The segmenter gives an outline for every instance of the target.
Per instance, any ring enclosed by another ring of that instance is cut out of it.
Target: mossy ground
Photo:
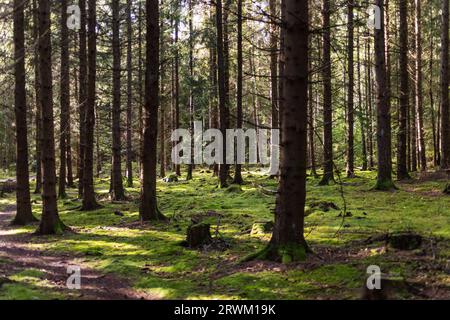
[[[102,272],[118,274],[131,280],[135,288],[164,299],[309,299],[330,298],[357,299],[367,276],[366,269],[371,264],[379,265],[383,273],[394,273],[408,279],[425,279],[440,287],[450,291],[450,275],[443,270],[434,270],[433,265],[440,265],[450,259],[450,197],[442,194],[445,181],[395,183],[399,190],[387,192],[372,191],[376,176],[375,172],[356,172],[357,178],[343,178],[343,185],[318,186],[319,178],[308,177],[307,202],[326,201],[335,203],[341,210],[322,211],[318,208],[309,208],[305,226],[306,240],[315,254],[308,256],[305,262],[284,264],[256,261],[240,263],[244,257],[265,247],[271,234],[250,235],[253,222],[272,220],[275,196],[265,191],[276,189],[277,181],[256,170],[242,170],[245,183],[237,193],[217,188],[217,178],[203,170],[196,170],[192,180],[169,183],[157,182],[159,209],[171,220],[141,225],[138,220],[139,181],[135,181],[134,188],[126,188],[127,193],[131,198],[130,202],[111,203],[107,198],[110,183],[106,178],[96,180],[96,189],[103,208],[90,212],[80,212],[76,189],[68,189],[68,198],[59,201],[61,220],[75,232],[57,236],[33,237],[27,245],[33,249],[69,253],[78,257],[86,265]],[[219,222],[219,234],[231,245],[224,251],[201,251],[188,249],[180,245],[193,216],[203,215],[206,222],[211,224],[213,235]],[[385,249],[382,243],[365,244],[361,242],[372,235],[401,230],[413,230],[430,239],[436,239],[435,246],[420,252],[401,253]],[[29,295],[39,298],[51,298],[44,287],[19,279],[0,288],[0,298],[25,298],[28,293],[11,289],[21,284],[30,291],[40,287],[41,291]],[[40,217],[41,197],[33,194],[33,210],[36,217]],[[12,231],[17,234],[30,234],[37,226],[17,227]],[[14,195],[0,199],[0,209],[15,202]],[[344,207],[344,198],[348,217],[338,216]],[[115,210],[122,212],[123,216],[114,214]],[[399,298],[411,297],[407,293]]]

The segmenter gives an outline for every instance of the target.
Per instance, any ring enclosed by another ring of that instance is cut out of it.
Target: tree
[[[227,110],[226,86],[225,84],[226,78],[225,65],[224,44],[222,6],[222,0],[216,0],[216,8],[217,48],[217,58],[218,80],[219,112],[219,128],[223,136],[225,136],[228,123]],[[223,158],[221,163],[220,162],[219,169],[219,186],[222,188],[227,186],[228,168]],[[225,157],[226,153],[226,145],[227,144],[223,143],[223,157]]]
[[[322,68],[323,88],[323,123],[324,130],[323,134],[324,152],[324,173],[319,185],[328,185],[330,181],[334,180],[333,169],[333,143],[332,128],[333,124],[332,105],[332,89],[331,82],[332,78],[331,63],[331,35],[330,14],[331,16],[330,0],[323,0],[323,8],[322,12],[323,26],[323,64]]]
[[[127,19],[126,17],[127,27],[127,92],[127,103],[126,126],[126,149],[127,187],[133,187],[133,179],[132,150],[132,19],[131,15],[132,5],[132,0],[127,0],[127,6],[126,11]]]
[[[380,28],[375,28],[374,32],[375,52],[376,95],[377,119],[377,146],[378,166],[377,181],[374,189],[381,190],[389,190],[395,187],[392,178],[391,140],[391,124],[390,105],[389,101],[390,97],[390,89],[387,85],[387,71],[386,66],[384,22],[384,0],[377,0],[376,4],[380,9]]]
[[[84,193],[84,162],[86,142],[86,115],[87,93],[87,60],[86,37],[86,0],[79,0],[80,14],[79,44],[79,50],[78,54],[79,58],[79,90],[78,94],[79,108],[79,143],[78,166],[78,192],[79,198],[82,198]]]
[[[87,21],[88,27],[87,36],[88,40],[87,71],[87,91],[85,115],[85,147],[84,154],[83,177],[83,193],[82,210],[92,210],[99,207],[95,197],[93,177],[93,159],[95,114],[96,92],[96,56],[97,52],[96,41],[96,0],[88,0],[88,17]]]
[[[120,54],[121,56],[120,43],[120,0],[112,0],[112,35],[113,65],[113,92],[112,115],[112,177],[111,175],[112,183],[112,193],[111,198],[117,201],[124,200],[125,197],[122,178],[121,153],[121,129],[120,125],[121,113],[121,61]]]
[[[348,33],[347,56],[348,54],[348,70],[347,113],[347,123],[348,129],[347,144],[348,142],[347,151],[347,177],[354,177],[354,109],[354,22],[353,11],[354,5],[353,0],[348,0],[348,28],[347,33]]]
[[[139,211],[141,221],[158,220],[162,220],[166,217],[157,209],[156,185],[157,147],[157,141],[158,131],[157,127],[159,100],[159,39],[160,35],[159,24],[159,13],[158,0],[146,0],[146,23],[147,27],[146,40],[146,61],[145,84],[145,119],[143,136],[142,157],[142,171],[141,194],[141,199]]]
[[[281,127],[282,133],[281,147],[280,181],[277,194],[275,214],[275,223],[272,237],[269,244],[262,252],[258,253],[256,257],[285,262],[289,262],[304,259],[308,249],[303,233],[304,223],[304,211],[306,192],[307,143],[307,116],[308,58],[308,29],[309,23],[308,0],[283,0],[285,6],[286,14],[282,26],[285,32],[284,37],[284,53],[285,65],[284,70],[282,98],[284,103]]]
[[[236,111],[237,113],[236,126],[238,129],[242,129],[243,119],[242,101],[243,89],[243,64],[242,41],[242,0],[238,0],[237,7],[237,91],[236,104],[237,102]],[[235,174],[234,178],[233,183],[238,184],[242,184],[243,180],[241,172],[241,165],[236,163],[235,168]],[[275,61],[275,70],[276,68],[276,59]]]
[[[42,200],[43,200],[41,221],[36,233],[44,235],[50,234],[61,233],[67,228],[60,219],[58,213],[56,191],[56,176],[55,153],[54,130],[53,101],[52,79],[51,40],[50,0],[39,0],[39,69],[41,88],[42,121],[41,126],[43,132],[42,137],[42,146],[43,187]]]
[[[270,55],[270,92],[271,114],[271,126],[274,130],[279,128],[278,92],[278,73],[277,66],[278,62],[277,29],[277,24],[275,23],[276,13],[276,0],[269,0],[269,12],[270,16],[269,25],[270,26],[269,31]],[[276,156],[278,147],[272,140],[274,137],[271,136],[271,148],[270,152],[271,154],[271,158]],[[269,171],[273,172],[272,167]]]
[[[60,26],[61,30],[60,32],[61,40],[60,44],[61,48],[60,71],[60,134],[60,161],[58,198],[64,198],[68,195],[66,194],[67,160],[67,141],[70,118],[69,114],[70,110],[70,86],[69,63],[69,42],[67,22],[68,18],[67,9],[67,0],[61,0],[61,15]]]
[[[418,150],[420,163],[420,167],[421,171],[427,171],[427,165],[425,141],[424,131],[423,98],[423,80],[422,69],[423,65],[422,60],[422,27],[421,20],[422,16],[421,11],[421,5],[420,0],[415,0],[415,33],[416,55],[415,73],[416,77],[415,88],[415,98],[417,131],[418,145]]]
[[[400,9],[400,43],[399,54],[400,80],[399,119],[397,161],[397,179],[402,180],[410,178],[407,167],[407,120],[409,104],[408,64],[408,24],[407,20],[408,10],[408,0],[401,0],[399,5]]]
[[[27,128],[27,107],[25,83],[25,55],[24,16],[24,7],[25,3],[21,0],[14,0],[14,14],[13,18],[14,22],[14,58],[15,62],[14,69],[15,86],[14,95],[15,106],[14,109],[15,113],[16,143],[17,150],[16,157],[16,194],[17,212],[12,224],[19,225],[24,225],[37,220],[32,214],[30,198],[30,191],[28,165],[28,151]]]
[[[449,2],[446,0],[442,0],[442,12],[441,35],[441,53],[440,60],[441,66],[440,83],[441,105],[441,160],[440,167],[443,169],[450,169],[450,117],[449,115],[450,111],[449,92]]]

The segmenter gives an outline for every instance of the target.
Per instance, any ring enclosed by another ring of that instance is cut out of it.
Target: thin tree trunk
[[[347,10],[348,8],[348,44],[347,48],[348,64],[348,80],[347,103],[347,123],[348,127],[347,144],[347,177],[354,177],[354,109],[354,24],[353,11],[354,5],[353,0],[349,0]]]
[[[179,0],[174,0],[176,1],[175,14],[175,36],[174,43],[175,47],[174,68],[174,125],[174,129],[179,129],[180,127],[179,95],[180,95],[179,74],[179,51],[178,47],[179,37],[179,22],[180,18],[179,14],[180,10],[180,5]],[[180,164],[175,164],[175,172],[177,176],[181,176],[181,168]]]
[[[242,13],[243,0],[238,0],[237,7],[237,93],[236,98],[237,106],[236,110],[237,112],[237,116],[236,127],[241,130],[243,123],[242,97],[243,95],[243,68],[242,27],[243,11]],[[243,180],[241,172],[241,164],[236,164],[235,169],[235,174],[233,183],[238,184],[242,184]],[[271,69],[274,62],[275,66],[275,73],[276,71],[276,59],[273,63],[271,56]],[[271,15],[274,13],[271,7]],[[274,0],[270,1],[274,3]],[[272,85],[274,85],[273,82],[272,80]],[[272,96],[273,99],[273,93]],[[275,111],[278,112],[278,110]]]
[[[87,93],[87,59],[86,36],[86,21],[87,17],[86,8],[86,0],[79,0],[80,14],[79,46],[79,126],[79,152],[78,175],[78,190],[79,198],[82,198],[84,193],[84,161],[86,142],[86,115]]]
[[[270,59],[270,80],[271,84],[270,88],[271,96],[271,125],[272,129],[279,129],[279,121],[278,98],[278,59],[277,32],[277,24],[274,22],[276,18],[276,0],[269,0],[269,10],[270,18],[269,25]],[[271,147],[270,154],[271,159],[276,156],[278,147],[272,140],[275,138],[271,136],[271,140],[270,147]],[[275,172],[272,167],[269,172]],[[272,166],[272,160],[270,165]]]
[[[120,4],[119,0],[112,0],[112,30],[113,70],[113,88],[112,117],[112,177],[111,175],[112,183],[112,192],[111,196],[112,200],[121,200],[125,199],[122,177],[121,154],[121,127],[120,123],[121,117],[121,61],[120,38]]]
[[[332,127],[333,123],[332,114],[332,92],[331,79],[332,75],[331,66],[331,37],[330,14],[331,16],[330,0],[323,0],[323,8],[322,12],[323,26],[322,24],[323,32],[323,69],[322,73],[323,81],[323,118],[324,126],[323,138],[324,148],[324,161],[323,165],[324,169],[324,173],[322,179],[319,184],[322,185],[328,185],[330,181],[334,181],[333,168],[333,144]]]
[[[189,41],[188,39],[189,45],[189,75],[191,83],[189,87],[189,102],[188,100],[189,106],[190,124],[191,146],[191,155],[190,164],[188,165],[188,169],[187,173],[186,180],[191,180],[194,166],[194,153],[193,155],[194,144],[194,99],[192,86],[194,78],[193,69],[193,57],[194,41],[193,36],[194,38],[193,23],[193,6],[192,1],[194,0],[189,0],[188,8],[189,12],[189,23],[188,21],[189,29]]]
[[[70,105],[70,85],[69,62],[69,40],[67,22],[68,15],[67,14],[67,0],[61,0],[61,18],[60,23],[61,33],[60,31],[61,40],[60,44],[61,48],[60,71],[60,134],[60,162],[59,179],[58,198],[64,198],[67,196],[66,191],[67,163],[67,134],[70,117],[69,119]]]
[[[400,64],[400,97],[399,120],[398,138],[397,157],[397,179],[402,180],[410,178],[407,167],[407,114],[409,106],[409,95],[408,72],[408,26],[407,22],[408,4],[408,0],[400,0],[400,46],[399,50]]]
[[[42,184],[42,175],[41,134],[41,119],[42,115],[40,101],[40,87],[39,64],[39,47],[36,45],[34,49],[34,55],[33,59],[34,67],[34,74],[35,78],[34,81],[36,113],[35,119],[36,133],[35,139],[36,143],[35,155],[36,167],[36,184],[34,194],[41,194]],[[36,0],[33,0],[33,38],[35,43],[38,44],[39,42],[38,9]]]
[[[83,173],[84,179],[84,186],[82,210],[92,210],[99,207],[95,197],[93,174],[93,152],[95,119],[96,97],[96,57],[97,53],[96,38],[96,0],[88,0],[88,30],[87,35],[88,41],[88,53],[87,60],[88,64],[87,83],[87,94],[85,118],[85,136],[85,148]]]
[[[225,74],[224,49],[223,22],[222,17],[222,0],[216,0],[216,17],[217,39],[217,53],[218,75],[219,101],[219,126],[223,136],[225,136],[227,127],[227,109],[226,86],[225,84],[226,78]],[[227,167],[224,163],[224,159],[226,154],[226,145],[227,144],[223,143],[223,158],[219,166],[219,186],[223,188],[227,186],[227,180],[228,172]]]
[[[440,165],[442,169],[450,169],[450,119],[449,112],[450,114],[449,92],[448,87],[449,89],[449,1],[445,0],[442,0],[442,12],[441,35],[441,54],[440,58],[441,66],[440,84],[441,104],[441,124],[441,161]]]
[[[132,153],[132,90],[132,19],[131,15],[132,5],[132,0],[127,0],[127,6],[126,10],[127,18],[127,80],[127,102],[126,125],[126,165],[127,187],[133,187],[133,176]]]
[[[29,171],[28,170],[28,150],[27,127],[27,112],[26,89],[25,66],[25,40],[24,29],[25,25],[24,12],[24,0],[14,0],[14,14],[13,18],[14,22],[13,32],[14,36],[14,59],[15,63],[14,68],[15,87],[14,94],[15,127],[16,129],[16,167],[16,199],[17,209],[15,217],[11,224],[22,225],[27,224],[36,220],[32,213],[30,198]]]

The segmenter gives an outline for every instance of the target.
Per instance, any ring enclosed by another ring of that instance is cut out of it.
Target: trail
[[[12,259],[13,263],[0,263],[0,277],[7,277],[27,269],[37,269],[44,273],[43,279],[47,280],[52,286],[52,290],[61,293],[71,299],[98,300],[114,300],[143,299],[150,300],[157,299],[157,297],[133,290],[129,281],[112,274],[104,274],[96,270],[87,267],[76,257],[72,255],[63,253],[52,253],[39,250],[30,249],[26,244],[31,240],[33,236],[29,234],[16,234],[13,227],[9,224],[15,214],[15,206],[8,206],[0,212],[0,259],[7,261]],[[70,265],[77,265],[81,267],[81,289],[77,289],[69,290],[66,285],[67,277],[68,279],[67,268]]]

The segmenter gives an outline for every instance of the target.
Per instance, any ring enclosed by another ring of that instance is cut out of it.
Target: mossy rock
[[[272,232],[274,225],[275,224],[271,221],[266,221],[262,222],[256,222],[252,225],[251,234],[252,235],[260,235]]]
[[[311,207],[307,206],[305,206],[304,211],[304,215],[305,217],[311,215],[314,211]]]
[[[414,250],[420,247],[422,243],[422,236],[418,234],[411,232],[399,232],[401,233],[396,233],[389,235],[389,238],[388,243],[394,248],[400,250]]]
[[[175,174],[170,174],[170,175],[164,178],[163,177],[163,181],[167,183],[178,182],[178,176]]]
[[[326,201],[314,201],[309,204],[309,207],[313,209],[317,208],[322,211],[325,212],[331,211],[329,210],[331,209],[336,210],[340,210],[340,209],[335,203]]]

